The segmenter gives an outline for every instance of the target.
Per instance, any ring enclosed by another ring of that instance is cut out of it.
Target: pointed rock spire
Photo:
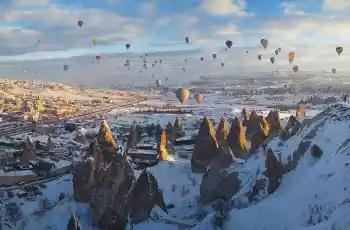
[[[168,153],[166,148],[167,142],[166,130],[165,132],[164,128],[161,133],[157,147],[158,150],[159,158],[161,161],[166,161],[168,156]]]
[[[242,115],[242,124],[243,126],[247,126],[249,121],[249,118],[246,108],[243,108],[241,113]]]
[[[230,129],[227,140],[228,144],[232,150],[235,157],[243,159],[247,159],[250,155],[247,150],[246,141],[246,139],[243,126],[239,119],[236,116],[232,121]]]
[[[277,134],[282,130],[282,126],[280,118],[278,111],[274,110],[276,111],[270,111],[267,117],[266,116],[266,121],[267,121],[270,128],[270,132],[272,133],[276,133]]]
[[[104,156],[106,160],[110,158],[112,157],[110,156],[117,154],[117,146],[115,141],[114,140],[108,124],[105,120],[101,122],[100,128],[98,133],[97,138],[101,151]]]
[[[128,199],[130,206],[130,218],[133,224],[136,224],[149,219],[152,209],[156,204],[160,208],[167,214],[167,211],[163,196],[158,186],[158,183],[155,177],[150,171],[144,170],[139,177],[132,187],[129,193]]]
[[[136,149],[137,145],[137,140],[138,138],[136,126],[135,124],[132,124],[130,128],[129,134],[127,140],[127,149]]]
[[[228,131],[226,119],[222,117],[220,120],[220,122],[217,128],[215,136],[217,141],[220,147],[226,145],[226,142],[229,130]]]
[[[207,117],[204,117],[196,139],[196,141],[194,149],[192,156],[191,163],[192,171],[197,173],[201,173],[205,172],[211,160],[218,155],[219,151],[219,146],[216,140],[215,135],[214,127],[210,121]]]

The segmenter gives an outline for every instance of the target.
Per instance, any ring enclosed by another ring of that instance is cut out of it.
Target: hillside
[[[251,204],[243,209],[231,209],[229,216],[229,221],[225,223],[225,229],[254,230],[271,230],[275,229],[298,230],[311,229],[316,230],[341,230],[350,229],[350,211],[349,207],[350,197],[349,193],[350,185],[350,177],[349,173],[350,167],[350,108],[341,104],[331,106],[310,120],[303,122],[303,127],[299,132],[284,143],[276,139],[270,142],[268,146],[275,152],[281,153],[281,162],[286,163],[289,155],[294,162],[300,159],[295,169],[283,176],[281,185],[274,194],[269,195],[256,204]],[[208,230],[213,229],[212,219],[214,214],[210,214],[192,230]],[[314,145],[319,146],[323,153],[320,158],[312,156],[309,148]]]

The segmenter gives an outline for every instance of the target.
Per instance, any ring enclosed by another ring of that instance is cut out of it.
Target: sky
[[[300,70],[317,71],[321,72],[335,68],[341,71],[350,71],[348,50],[350,50],[350,0],[291,0],[287,1],[275,0],[148,0],[0,0],[0,76],[12,78],[37,78],[65,82],[80,81],[81,77],[94,84],[111,81],[142,83],[152,80],[154,75],[163,79],[168,78],[177,81],[195,78],[201,75],[212,75],[233,74],[239,72],[290,71],[292,67],[286,58],[289,52],[296,52],[295,64],[300,66]],[[276,63],[272,65],[268,60],[277,48],[282,48],[282,52],[276,58]],[[143,61],[138,56],[148,53],[148,70],[142,68]],[[260,38],[269,39],[269,46],[265,51],[260,44]],[[132,69],[128,72],[123,66],[125,59],[130,59]],[[151,64],[156,58],[163,59],[163,64],[152,68]],[[226,53],[225,49],[225,40],[232,40],[233,46]],[[337,46],[344,46],[344,51],[340,57],[334,52]],[[101,63],[91,64],[97,54],[102,57]],[[65,73],[62,67],[65,63],[71,68]],[[214,61],[211,57],[211,53],[218,53],[218,58]],[[80,29],[77,23],[80,19],[85,23]],[[257,60],[258,53],[263,55],[262,62]],[[184,39],[188,35],[191,43],[186,44]],[[125,50],[126,43],[131,44],[131,49]],[[204,64],[198,60],[201,56],[205,57]],[[97,44],[93,46],[92,39],[97,39]],[[221,62],[225,63],[224,67],[219,66]],[[41,43],[36,46],[38,39]],[[181,71],[186,67],[186,72]],[[186,57],[188,62],[184,63]]]

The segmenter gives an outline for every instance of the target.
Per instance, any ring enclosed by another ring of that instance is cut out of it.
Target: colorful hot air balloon
[[[268,45],[268,40],[264,39],[261,39],[260,41],[261,45],[265,48],[263,49],[266,49]]]
[[[258,59],[261,60],[262,59],[262,55],[258,55]]]
[[[290,64],[292,64],[295,58],[295,53],[294,52],[290,52],[288,55],[288,60]]]
[[[180,88],[176,90],[175,94],[177,98],[181,104],[185,104],[183,103],[186,102],[189,97],[190,93],[188,89],[186,88]]]
[[[197,103],[198,104],[202,103],[203,99],[202,95],[198,93],[197,94],[196,93],[194,97]]]
[[[338,53],[339,57],[343,51],[343,47],[336,47],[336,52]]]
[[[126,48],[129,49],[131,45],[130,44],[126,44]]]
[[[100,56],[96,56],[96,60],[98,63],[101,59],[101,57]]]
[[[271,57],[270,60],[270,61],[273,65],[275,61],[275,57]]]
[[[68,65],[64,65],[63,68],[66,72],[69,68],[69,66]]]
[[[93,45],[96,45],[97,41],[98,40],[94,39],[92,41]]]
[[[228,48],[231,48],[233,43],[232,42],[231,40],[227,40],[225,43]]]
[[[189,41],[189,37],[187,35],[185,38],[185,41],[188,45]]]
[[[159,88],[161,84],[161,80],[156,80],[156,86]]]
[[[213,59],[216,59],[217,55],[216,54],[212,54]]]
[[[293,69],[294,73],[297,73],[299,70],[299,66],[294,66]]]
[[[83,25],[83,21],[81,20],[78,21],[78,26],[81,28]]]

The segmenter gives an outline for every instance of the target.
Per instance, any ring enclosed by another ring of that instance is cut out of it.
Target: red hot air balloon
[[[81,28],[83,25],[84,24],[82,20],[79,20],[78,22],[78,26]]]
[[[196,93],[194,97],[195,99],[198,104],[202,103],[203,99],[202,95],[198,93],[197,94]]]
[[[228,48],[231,48],[233,43],[232,42],[231,40],[227,40],[226,43],[225,43]]]
[[[96,56],[96,60],[98,63],[101,59],[101,57],[100,56]]]

